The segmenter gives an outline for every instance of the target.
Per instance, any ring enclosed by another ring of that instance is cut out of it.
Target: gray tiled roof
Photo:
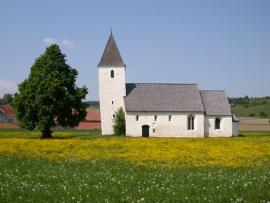
[[[233,122],[239,122],[239,118],[234,114],[232,114],[232,118]]]
[[[124,62],[123,61],[120,53],[117,47],[116,43],[112,34],[113,33],[111,33],[109,38],[107,44],[100,61],[98,65],[98,67],[102,67],[121,66],[125,66]]]
[[[148,83],[127,83],[126,86],[127,95],[124,100],[125,102],[125,107],[127,112],[133,111],[134,112],[144,111],[147,112],[204,112],[204,108],[197,84],[170,84]]]
[[[231,112],[229,103],[225,91],[207,90],[202,90],[200,91],[204,106],[206,115],[218,115],[222,116],[227,115],[232,115]]]

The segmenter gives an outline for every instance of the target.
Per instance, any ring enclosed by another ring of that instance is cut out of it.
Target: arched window
[[[220,118],[216,118],[215,121],[215,129],[220,129],[220,125],[221,121]]]
[[[136,121],[140,120],[139,119],[139,115],[136,115]]]
[[[111,70],[110,74],[112,79],[113,77],[114,79],[114,70]]]
[[[188,130],[194,130],[194,116],[193,115],[189,115],[188,118]]]
[[[154,121],[157,121],[157,115],[154,116]]]
[[[172,118],[172,115],[169,115],[168,119],[169,121],[170,122]]]

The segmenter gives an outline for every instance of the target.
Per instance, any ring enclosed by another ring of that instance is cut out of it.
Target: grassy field
[[[238,138],[209,138],[205,139],[191,138],[147,138],[105,137],[99,136],[99,131],[58,131],[54,133],[54,139],[48,140],[39,140],[39,132],[29,132],[21,130],[0,130],[0,202],[199,202],[265,202],[270,201],[270,132],[254,132],[244,133]]]
[[[262,99],[256,98],[258,99],[250,99],[248,103],[247,101],[247,104],[235,104],[231,106],[231,110],[239,117],[249,117],[252,115],[257,118],[261,117],[261,112],[264,112],[266,115],[266,117],[270,118],[270,98],[260,98]],[[254,103],[254,100],[258,100],[261,102],[259,103]]]

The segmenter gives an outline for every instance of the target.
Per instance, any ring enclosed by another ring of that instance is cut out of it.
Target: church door
[[[149,126],[147,125],[143,125],[142,128],[142,137],[149,137]]]

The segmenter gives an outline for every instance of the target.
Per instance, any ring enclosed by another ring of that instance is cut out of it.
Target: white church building
[[[126,123],[126,135],[137,137],[223,137],[238,136],[239,120],[232,114],[225,91],[221,90],[199,90],[198,84],[182,84],[160,83],[126,83],[125,76],[126,67],[118,49],[112,33],[111,34],[98,66],[100,107],[102,135],[109,135],[113,134],[113,120],[116,110],[120,107],[124,108]]]

